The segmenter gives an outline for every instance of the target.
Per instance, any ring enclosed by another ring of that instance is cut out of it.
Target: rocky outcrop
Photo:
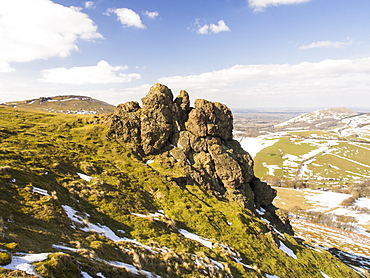
[[[233,117],[229,108],[223,104],[202,99],[195,100],[193,109],[190,105],[189,94],[183,90],[173,101],[173,95],[170,89],[160,84],[156,84],[150,88],[149,92],[142,100],[142,107],[136,102],[129,102],[119,105],[108,120],[110,134],[125,143],[130,145],[135,151],[144,156],[160,154],[166,152],[177,163],[181,163],[188,176],[176,179],[181,184],[192,181],[215,191],[220,194],[238,201],[248,208],[269,206],[276,195],[276,191],[266,184],[255,178],[253,170],[253,161],[250,155],[242,149],[239,143],[232,139],[233,123]]]

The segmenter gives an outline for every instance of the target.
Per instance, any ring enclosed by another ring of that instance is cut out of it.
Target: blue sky
[[[69,0],[18,0],[4,1],[0,2],[0,102],[70,94],[87,95],[116,105],[131,100],[140,100],[154,83],[161,83],[170,87],[176,96],[181,89],[187,90],[193,100],[200,98],[222,102],[233,108],[280,107],[370,107],[370,1],[366,0],[193,0],[132,0],[101,0],[91,1]]]

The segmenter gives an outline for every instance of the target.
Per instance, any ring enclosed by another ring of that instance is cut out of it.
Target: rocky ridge
[[[252,209],[256,206],[265,208],[271,206],[272,202],[276,195],[276,191],[254,176],[253,161],[250,155],[242,149],[239,143],[232,138],[233,124],[233,117],[231,111],[226,105],[216,102],[212,102],[202,99],[195,100],[194,107],[190,107],[189,94],[184,90],[173,100],[172,91],[164,85],[156,84],[150,88],[148,95],[142,98],[142,107],[135,101],[118,105],[113,114],[108,118],[109,130],[110,135],[115,137],[122,142],[131,145],[141,156],[160,155],[168,158],[167,163],[180,165],[188,175],[175,180],[180,184],[197,183],[214,191],[218,194],[237,201],[247,208]]]

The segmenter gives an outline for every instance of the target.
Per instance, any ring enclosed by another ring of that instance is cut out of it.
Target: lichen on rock
[[[183,89],[174,101],[172,91],[164,85],[156,84],[150,88],[148,93],[142,100],[142,108],[136,101],[118,105],[115,111],[108,119],[109,133],[121,141],[128,144],[142,156],[161,154],[168,151],[168,156],[172,156],[175,161],[183,163],[187,176],[186,180],[191,180],[226,197],[236,200],[248,208],[261,207],[266,207],[272,204],[273,199],[276,195],[276,191],[266,184],[260,181],[254,176],[253,161],[250,155],[242,149],[239,143],[232,138],[233,124],[233,118],[231,110],[225,104],[199,99],[195,100],[194,108],[190,107],[190,99],[188,93]]]

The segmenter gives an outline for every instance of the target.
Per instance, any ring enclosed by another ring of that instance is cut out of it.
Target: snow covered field
[[[370,231],[367,230],[370,225],[370,198],[360,198],[351,206],[345,207],[340,204],[352,195],[327,191],[303,189],[305,190],[295,189],[276,188],[278,191],[278,198],[275,202],[276,206],[290,210],[289,207],[290,200],[285,200],[281,197],[284,196],[282,191],[289,191],[291,195],[288,199],[293,199],[294,192],[301,199],[303,195],[304,200],[300,199],[301,203],[304,202],[312,208],[308,210],[331,214],[337,216],[349,216],[354,217],[356,223],[353,231],[359,234],[369,237],[370,241]]]
[[[274,144],[279,140],[277,139],[269,139],[269,138],[265,136],[262,136],[258,137],[245,137],[241,139],[240,143],[243,149],[249,153],[252,157],[253,159],[257,154],[257,153],[263,149],[273,145]]]

